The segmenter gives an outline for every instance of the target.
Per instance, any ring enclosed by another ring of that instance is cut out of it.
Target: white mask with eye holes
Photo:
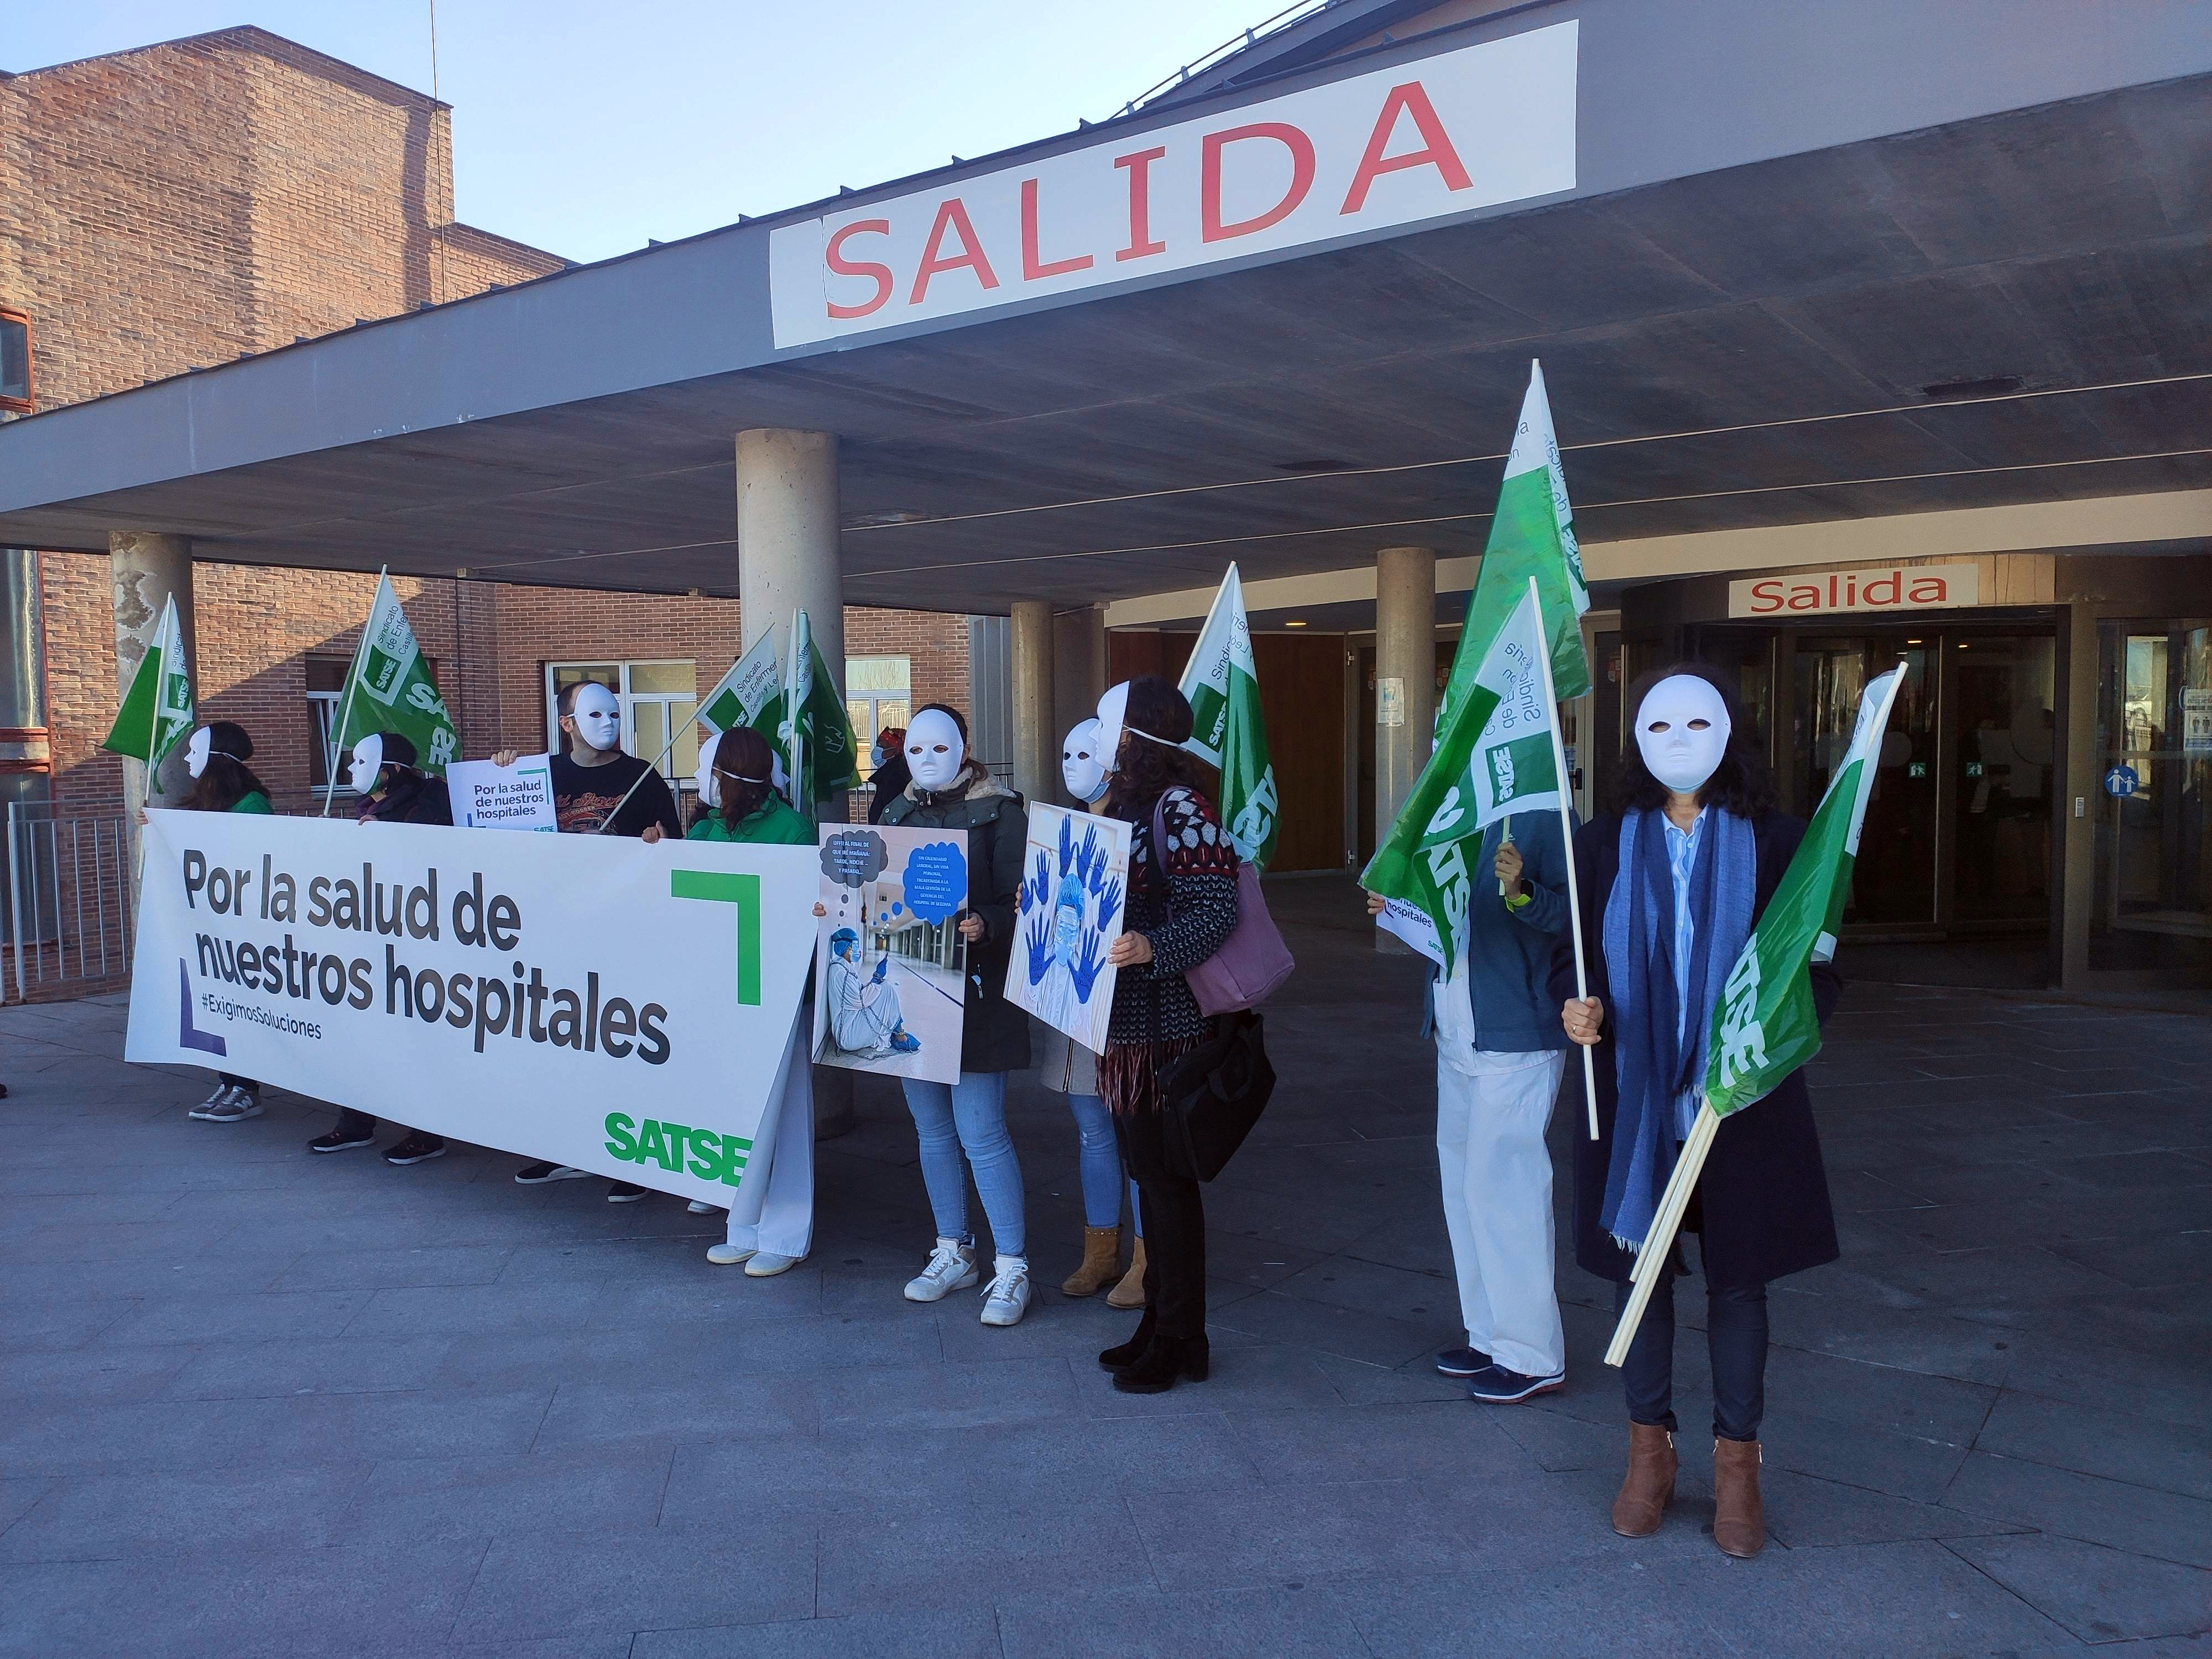
[[[188,740],[185,764],[189,776],[196,781],[203,775],[210,755],[211,729],[203,726],[194,730]]]
[[[352,788],[359,794],[367,795],[374,790],[383,766],[383,744],[381,733],[374,733],[361,739],[355,744],[349,767],[349,781]]]
[[[714,765],[714,756],[721,735],[702,721],[699,727],[702,736],[699,763],[695,775],[698,800],[702,806],[709,809],[718,809],[722,802],[719,775]]]
[[[1098,752],[1100,738],[1098,723],[1095,718],[1086,718],[1071,729],[1064,741],[1062,763],[1064,781],[1070,796],[1087,805],[1096,802],[1105,793],[1108,785],[1103,763]]]
[[[1647,768],[1657,781],[1678,793],[1694,794],[1713,775],[1723,756],[1733,728],[1727,708],[1716,687],[1694,675],[1674,675],[1660,681],[1648,692],[1636,714],[1636,739]]]
[[[908,727],[904,750],[914,781],[921,789],[934,792],[949,788],[961,775],[965,757],[965,742],[951,717],[942,710],[925,709],[913,717]]]
[[[583,684],[575,693],[571,704],[571,715],[576,732],[591,749],[602,753],[615,750],[620,743],[621,724],[618,699],[609,689],[594,682]]]

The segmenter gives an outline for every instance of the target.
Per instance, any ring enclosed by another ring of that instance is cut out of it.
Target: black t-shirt
[[[670,837],[681,837],[683,831],[668,785],[644,760],[621,753],[605,763],[589,768],[577,764],[566,752],[551,757],[550,773],[560,830],[563,832],[594,833],[634,783],[637,784],[606,834],[636,837],[650,823],[658,823]]]

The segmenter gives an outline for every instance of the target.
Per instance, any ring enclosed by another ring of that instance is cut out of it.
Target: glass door
[[[1940,922],[1941,871],[1947,848],[1939,832],[1937,801],[1943,770],[1933,637],[1898,629],[1834,635],[1800,635],[1790,658],[1794,681],[1785,809],[1807,818],[1817,808],[1849,744],[1866,684],[1902,659],[1908,672],[1893,709],[1863,828],[1852,890],[1844,914],[1845,924],[1924,927]]]
[[[2099,787],[2090,808],[2097,816],[2096,906],[2090,939],[2091,969],[2178,971],[2195,978],[2212,977],[2212,623],[2193,620],[2105,623],[2100,629]]]
[[[1978,635],[1946,637],[1946,692],[1955,741],[1951,747],[1953,776],[1947,813],[1955,844],[1955,881],[1949,884],[1948,921],[1972,924],[2047,924],[2051,908],[2053,779],[2056,764],[2055,640],[2051,636]]]

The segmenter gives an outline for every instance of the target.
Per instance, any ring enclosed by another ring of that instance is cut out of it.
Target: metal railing
[[[7,878],[4,887],[4,975],[0,975],[0,1001],[76,994],[118,985],[128,976],[132,938],[129,825],[123,813],[64,816],[45,803],[10,801],[6,819]]]

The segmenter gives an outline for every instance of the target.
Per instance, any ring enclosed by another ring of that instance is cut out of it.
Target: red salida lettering
[[[1208,243],[1254,234],[1279,222],[1303,203],[1313,183],[1316,161],[1312,140],[1299,128],[1285,123],[1266,122],[1206,134],[1203,139],[1200,181],[1202,240]],[[1270,209],[1227,225],[1221,221],[1221,155],[1230,143],[1265,139],[1280,143],[1291,154],[1293,177],[1281,198]]]
[[[1340,213],[1345,216],[1362,210],[1373,180],[1385,173],[1424,166],[1434,166],[1448,189],[1455,191],[1471,188],[1470,179],[1420,82],[1413,82],[1394,87],[1385,99]],[[1384,157],[1401,112],[1410,114],[1422,139],[1423,148],[1400,156]]]
[[[995,289],[999,284],[961,198],[952,197],[940,203],[917,269],[908,304],[921,305],[933,276],[963,268],[974,270],[983,289]],[[948,230],[957,237],[960,246],[959,253],[947,258],[942,251]]]
[[[890,223],[883,218],[855,222],[842,228],[830,237],[825,250],[825,261],[830,270],[837,276],[866,277],[876,283],[874,296],[861,304],[847,306],[829,301],[825,308],[830,318],[843,319],[866,316],[882,307],[890,295],[895,280],[890,267],[873,261],[848,260],[843,257],[843,246],[848,238],[861,234],[889,234]]]

